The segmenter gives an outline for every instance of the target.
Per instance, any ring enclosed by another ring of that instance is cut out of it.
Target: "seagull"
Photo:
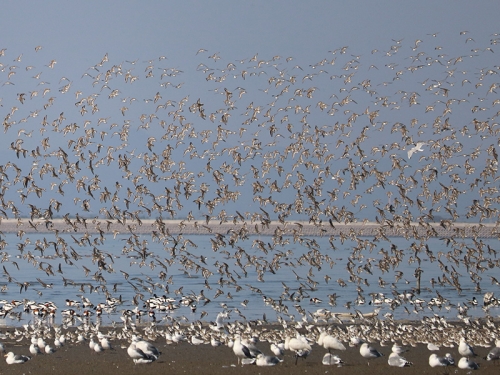
[[[330,335],[325,331],[322,331],[317,341],[318,345],[323,346],[323,348],[328,349],[328,352],[331,353],[331,350],[340,350],[345,352],[346,348],[337,338]]]
[[[302,336],[294,337],[296,338],[291,338],[287,336],[285,340],[285,349],[288,350],[294,351],[296,359],[295,363],[296,365],[299,357],[305,358],[309,355],[312,350],[312,346],[308,343],[306,338]]]
[[[360,348],[360,354],[365,358],[375,358],[383,356],[383,354],[379,352],[374,348],[368,345],[368,343],[363,343]]]
[[[135,344],[135,348],[140,349],[145,355],[152,356],[156,357],[156,359],[160,356],[161,352],[154,346],[150,343],[144,340],[139,339],[135,334],[132,338],[132,343]]]
[[[267,356],[261,353],[259,353],[256,358],[255,363],[258,366],[274,366],[279,363],[283,362],[283,360],[275,356]]]
[[[463,337],[462,339],[461,337],[460,343],[458,349],[459,354],[465,357],[472,356],[476,356],[476,354],[474,352],[473,347],[468,344]]]
[[[414,147],[411,148],[408,152],[408,158],[411,158],[412,154],[418,151],[423,151],[422,146],[423,146],[427,143],[425,142],[417,142]]]
[[[9,353],[5,355],[7,364],[19,364],[24,363],[30,360],[31,358],[32,357],[21,355],[16,355],[12,352],[9,352]]]
[[[141,349],[137,348],[135,343],[133,342],[132,342],[127,349],[127,353],[133,360],[135,364],[139,364],[150,363],[156,360],[157,356],[151,354],[147,354],[142,351]]]
[[[490,351],[486,357],[486,360],[490,361],[500,359],[500,339],[497,339],[495,342],[495,347],[492,349]]]
[[[404,358],[399,355],[398,353],[392,352],[389,357],[388,359],[388,363],[390,366],[399,367],[408,367],[412,365],[413,363],[408,361]]]
[[[31,344],[29,349],[31,354],[34,355],[42,354],[42,352],[38,346],[33,343]]]
[[[238,364],[240,363],[242,359],[246,358],[251,359],[255,358],[258,353],[252,353],[247,345],[242,341],[240,336],[238,334],[235,338],[232,349],[233,349],[234,354],[238,357]]]
[[[438,357],[437,354],[433,353],[435,354],[431,354],[429,358],[429,364],[431,367],[444,366],[449,366],[451,363],[446,358],[442,357]]]
[[[479,368],[479,364],[476,363],[470,360],[466,357],[462,357],[459,361],[458,363],[458,367],[462,369],[471,369],[475,370]]]
[[[275,356],[283,356],[285,348],[284,347],[284,343],[277,343],[279,344],[272,343],[270,346],[271,351],[272,351]]]
[[[330,354],[331,353],[326,353],[323,358],[322,360],[322,364],[325,365],[338,365],[338,367],[341,367],[344,363],[339,356]]]

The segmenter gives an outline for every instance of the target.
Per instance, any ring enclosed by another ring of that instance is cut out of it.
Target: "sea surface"
[[[156,322],[168,324],[173,319],[188,323],[196,320],[214,321],[220,312],[226,312],[228,321],[265,319],[271,323],[279,320],[312,322],[319,308],[336,313],[354,312],[369,313],[379,309],[379,318],[415,319],[436,314],[455,320],[459,316],[481,317],[487,313],[482,309],[484,294],[499,289],[491,281],[489,271],[483,271],[478,290],[463,262],[448,261],[445,257],[460,248],[480,246],[496,249],[498,241],[490,238],[461,240],[452,247],[445,239],[431,238],[425,244],[426,251],[415,253],[415,243],[400,236],[377,241],[370,237],[359,237],[357,242],[326,237],[302,237],[301,241],[294,241],[294,237],[284,237],[283,243],[271,246],[272,236],[250,236],[232,246],[226,243],[214,251],[212,245],[213,235],[182,235],[182,247],[153,240],[151,235],[135,235],[146,252],[145,260],[129,247],[130,235],[106,235],[102,246],[96,246],[106,257],[95,259],[91,246],[79,243],[81,236],[63,233],[59,236],[70,246],[71,255],[66,262],[55,255],[50,246],[42,254],[34,248],[44,240],[44,234],[26,233],[23,240],[27,244],[21,253],[16,247],[20,241],[15,233],[6,233],[1,237],[5,244],[2,261],[1,296],[4,304],[14,300],[21,303],[11,311],[5,312],[4,325],[17,326],[37,321],[60,325],[63,310],[74,309],[73,318],[64,320],[67,325],[79,324],[86,319],[104,324],[121,323],[124,315],[130,315],[130,321],[147,322],[152,320],[146,301],[155,295],[172,298],[169,311],[155,311]],[[26,308],[31,303],[41,304],[50,301],[58,307],[54,318],[40,317]],[[95,307],[67,306],[66,300],[82,302],[82,295],[90,300]],[[454,274],[462,289],[439,283],[444,277],[450,279]],[[387,268],[379,265],[382,259],[394,259],[393,254],[398,254],[399,261]],[[121,299],[121,304],[110,307],[106,297]],[[418,295],[416,269],[421,269],[421,287]],[[99,319],[95,314],[100,303],[107,306]],[[500,312],[499,308],[493,307],[487,312],[496,317]],[[181,300],[193,299],[191,306],[182,305]],[[84,309],[94,315],[84,318]],[[135,310],[145,315],[139,317],[131,312]],[[348,265],[356,279],[347,271]],[[475,307],[474,296],[479,303]],[[399,295],[398,302],[393,301]]]

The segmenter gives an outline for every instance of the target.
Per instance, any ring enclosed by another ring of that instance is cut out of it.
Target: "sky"
[[[288,119],[297,131],[304,113],[285,115],[275,110],[280,104],[302,103],[311,105],[311,128],[342,123],[354,113],[375,110],[385,95],[391,101],[404,102],[417,87],[423,90],[433,82],[449,78],[449,70],[457,69],[452,86],[455,95],[472,100],[468,84],[464,85],[462,75],[470,81],[477,79],[481,68],[495,69],[497,21],[499,2],[437,1],[402,2],[398,1],[312,1],[308,2],[262,1],[216,1],[83,2],[52,1],[44,2],[11,1],[3,3],[0,49],[6,49],[1,57],[2,119],[16,107],[9,120],[14,122],[0,140],[2,160],[17,162],[24,178],[33,163],[37,174],[44,162],[60,162],[59,148],[75,151],[69,157],[73,163],[80,157],[84,171],[75,173],[77,178],[84,175],[87,186],[98,173],[101,184],[95,195],[101,194],[106,185],[113,194],[117,181],[131,189],[137,187],[116,166],[118,155],[132,154],[131,166],[146,180],[142,157],[146,154],[160,154],[168,142],[161,142],[166,127],[156,125],[163,119],[175,124],[167,113],[186,98],[185,115],[196,131],[212,131],[208,143],[218,158],[210,164],[220,167],[229,162],[248,183],[235,187],[225,180],[227,185],[246,197],[250,193],[253,199],[272,195],[267,188],[257,195],[251,177],[255,166],[261,173],[260,182],[276,180],[279,185],[285,183],[285,175],[278,175],[274,166],[268,174],[263,171],[267,153],[274,147],[282,154],[288,144],[275,136],[283,133]],[[82,197],[76,202],[74,188],[66,188],[67,194],[56,194],[57,186],[63,181],[62,190],[74,183],[62,175],[36,182],[46,190],[41,201],[20,182],[13,183],[14,169],[10,167],[8,197],[17,203],[23,193],[28,203],[47,208],[47,200],[56,197],[68,211],[82,210],[83,200],[98,201],[97,197]],[[205,142],[187,137],[174,141],[173,161],[186,163],[185,171],[179,167],[178,174],[193,171],[197,193],[202,182],[212,183],[209,194],[213,200],[220,194],[206,166],[209,156],[188,159],[192,152],[184,152],[191,142],[201,156]],[[328,103],[345,98],[349,85],[343,72],[357,74],[352,84],[360,86],[362,73],[377,85],[377,94],[370,96],[352,91],[350,97],[354,101],[341,108],[338,118],[318,109],[318,102]],[[483,98],[488,100],[488,111],[471,112],[459,103],[453,110],[458,130],[480,115],[489,120],[496,111],[489,105],[496,93],[486,91],[497,78],[485,74],[483,88],[476,86],[479,109]],[[380,111],[384,122],[409,124],[416,115],[420,123],[432,124],[436,116],[421,109],[434,103],[435,96],[419,94],[422,106],[398,111]],[[384,188],[378,189],[370,199],[364,193],[376,178],[371,174],[362,190],[339,188],[340,201],[337,208],[348,204],[359,194],[371,219],[378,213],[370,201],[381,199],[381,207],[391,200]],[[347,158],[339,158],[345,145],[361,134],[361,125],[344,138],[337,134],[322,142],[336,156],[330,168],[345,175],[347,159],[355,160],[354,150]],[[285,76],[298,78],[299,86],[314,90],[314,102],[289,94],[286,101],[278,94],[287,84],[278,85],[270,78],[281,73]],[[268,148],[239,167],[229,150],[237,145],[239,152],[247,151],[255,138]],[[114,159],[109,166],[99,165],[99,173],[90,170],[89,162],[100,147],[114,150]],[[43,158],[17,157],[10,146],[33,150],[50,134],[50,144]],[[380,147],[395,136],[380,125],[380,133],[375,132],[365,144],[367,155],[372,147]],[[215,113],[218,121],[210,122],[187,110],[198,98],[204,103],[207,113]],[[121,66],[121,71],[139,79],[132,85],[116,75],[105,83],[102,75],[113,66]],[[81,151],[76,151],[73,142],[92,129],[97,133],[94,140]],[[280,121],[279,132],[272,132],[262,113],[271,108]],[[45,113],[49,122],[61,119],[60,129],[39,133],[39,127]],[[421,51],[426,52],[420,63],[429,66],[425,73],[408,73],[406,68],[420,64],[413,57]],[[257,117],[262,129],[241,124],[258,106],[264,109]],[[178,207],[179,218],[197,209],[193,201],[197,194],[185,198],[184,207]],[[218,127],[226,125],[236,134],[214,145]],[[298,168],[310,184],[318,175],[310,164]],[[91,115],[91,106],[77,102],[93,94],[99,111]],[[235,107],[223,110],[226,87],[233,94]],[[430,64],[436,59],[446,60],[463,56],[464,64]],[[482,144],[484,139],[474,136],[465,145],[468,152]],[[131,131],[125,143],[117,133],[128,120]],[[290,204],[297,198],[293,189],[283,190],[283,200]],[[432,145],[430,133],[415,134],[412,144],[419,140]],[[293,158],[279,161],[285,171],[295,171]],[[149,183],[148,187],[156,194],[165,192],[165,184]],[[419,167],[413,159],[408,161],[407,180]],[[369,165],[391,166],[392,161],[388,154],[386,159],[376,160]],[[169,99],[175,102],[171,109],[158,110],[157,105]],[[402,144],[396,158],[405,158],[410,144]],[[231,116],[229,124],[221,124],[220,119],[224,111]],[[103,214],[95,203],[87,212],[92,215]],[[322,197],[335,186],[335,179],[325,186]],[[152,201],[132,202],[145,214],[141,204],[150,206]],[[54,98],[55,105],[42,109],[50,96]],[[153,114],[161,114],[148,122],[139,118]],[[233,210],[243,203],[239,201],[226,203]],[[243,99],[234,100],[242,86],[245,91]],[[155,145],[147,149],[149,137],[155,137]],[[124,206],[125,193],[123,189],[118,205]],[[25,93],[26,102],[20,104],[19,93]],[[167,189],[174,190],[173,181],[167,181]],[[469,200],[463,204],[461,215],[466,211]],[[307,74],[317,72],[323,75],[313,78]],[[395,73],[404,68],[404,79]],[[457,178],[466,178],[462,168]],[[43,87],[51,90],[42,97]],[[70,124],[76,124],[78,128],[72,132]],[[439,84],[432,94],[439,95]],[[162,100],[154,101],[158,92]],[[236,136],[244,127],[244,135]],[[440,188],[436,181],[430,186]],[[35,90],[38,96],[29,98]],[[441,180],[447,186],[450,180]]]

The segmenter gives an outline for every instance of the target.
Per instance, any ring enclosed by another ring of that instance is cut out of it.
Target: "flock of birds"
[[[31,356],[16,354],[10,351],[5,355],[7,364],[20,364],[31,360],[32,356],[53,354],[66,345],[78,346],[87,345],[93,354],[111,350],[125,350],[135,364],[147,364],[157,361],[162,353],[158,348],[158,342],[165,342],[168,346],[186,342],[192,345],[210,345],[215,348],[225,345],[231,348],[240,365],[274,366],[284,362],[286,352],[292,352],[296,366],[299,358],[306,359],[311,353],[315,345],[326,351],[321,361],[323,365],[343,367],[356,364],[343,361],[337,353],[343,353],[350,347],[359,350],[359,361],[367,360],[369,366],[371,361],[386,355],[371,343],[378,342],[380,347],[392,346],[387,359],[388,366],[399,367],[408,367],[414,365],[403,356],[419,345],[425,344],[430,353],[428,362],[431,367],[457,366],[462,369],[477,370],[480,365],[477,361],[478,356],[471,343],[480,347],[489,347],[493,338],[495,345],[483,359],[487,361],[500,360],[500,344],[498,325],[491,318],[482,322],[477,322],[471,327],[447,321],[443,316],[424,319],[418,324],[400,322],[392,320],[383,321],[375,317],[353,325],[311,325],[299,328],[296,325],[273,329],[257,323],[225,322],[227,315],[221,312],[217,317],[215,325],[209,327],[196,323],[184,326],[177,323],[163,327],[153,324],[145,326],[114,326],[104,333],[99,325],[85,323],[75,329],[68,329],[64,332],[64,327],[29,324],[24,325],[22,329],[6,332],[2,338],[19,342],[26,339],[31,341],[29,349]],[[460,360],[456,363],[453,356],[449,351],[458,344],[457,350]],[[262,348],[267,341],[271,354],[265,354]],[[442,347],[449,352],[442,356],[436,354]],[[6,345],[0,343],[0,352],[7,352]],[[112,343],[119,342],[119,349]],[[54,341],[52,346],[48,340]]]
[[[291,301],[302,318],[296,326],[309,327],[311,317],[301,305],[304,300],[315,304],[315,272],[337,264],[332,254],[348,240],[356,245],[346,254],[349,280],[338,279],[329,296],[331,306],[346,285],[357,289],[354,305],[365,303],[366,275],[381,271],[378,288],[392,287],[391,310],[416,297],[420,290],[398,291],[398,282],[406,277],[397,267],[406,259],[420,279],[425,262],[438,262],[443,275],[425,281],[437,304],[445,304],[439,290],[454,289],[459,295],[466,288],[484,294],[483,308],[488,319],[490,308],[499,304],[492,289],[481,283],[486,274],[495,288],[500,282],[492,275],[499,266],[496,249],[477,235],[467,238],[455,222],[467,222],[476,227],[498,223],[498,115],[499,66],[492,63],[498,34],[478,42],[464,31],[451,46],[442,45],[439,32],[414,41],[392,40],[387,47],[359,55],[346,46],[328,52],[320,61],[303,63],[292,57],[254,57],[225,61],[221,55],[201,49],[195,55],[201,62],[189,74],[172,64],[165,55],[148,61],[115,61],[107,54],[78,78],[59,76],[57,60],[46,56],[42,45],[30,53],[12,56],[9,48],[0,49],[0,107],[4,134],[1,139],[0,190],[0,221],[16,221],[17,244],[8,243],[1,231],[0,245],[4,294],[27,293],[36,284],[40,296],[58,282],[78,290],[61,313],[63,326],[74,324],[76,316],[86,328],[89,315],[122,307],[120,288],[133,288],[132,308],[123,310],[121,321],[128,333],[134,329],[133,315],[149,314],[148,326],[157,330],[155,312],[174,310],[181,304],[193,308],[222,296],[224,314],[241,311],[226,307],[233,294],[246,289],[274,308],[280,326],[287,327],[294,318],[285,305]],[[285,285],[281,296],[265,296],[253,281],[243,283],[250,269],[256,273],[256,282],[264,282],[265,273],[277,274],[298,265],[310,264],[308,275],[296,275],[302,282],[294,291]],[[108,285],[104,276],[116,272],[113,266],[116,255],[106,250],[106,241],[125,235],[122,254],[131,257],[130,269],[150,268],[155,275],[129,279],[130,270],[123,270],[123,284]],[[1,303],[4,317],[20,317],[17,308],[46,322],[59,310],[53,303],[8,298]],[[211,251],[223,253],[227,261],[209,265],[206,255],[194,255],[197,244],[182,233],[189,224],[211,239]],[[187,274],[200,273],[207,294],[216,286],[215,296],[186,293],[170,271],[175,264]],[[275,365],[282,360],[255,352],[242,336],[231,337],[236,355],[261,365]],[[329,233],[339,225],[363,221],[378,223],[378,233],[371,240],[349,229],[338,236]],[[291,338],[283,344],[304,358],[312,341],[328,346],[331,338]],[[152,362],[159,357],[130,338],[129,354],[136,363]],[[322,236],[329,236],[329,248],[320,248],[314,238],[303,235],[303,222],[319,229]],[[426,242],[437,234],[432,222],[454,234],[442,238],[442,250],[430,249]],[[387,235],[391,230],[412,241],[408,249],[398,249]],[[16,279],[16,268],[38,271],[37,281]],[[191,326],[207,343],[203,314]],[[410,364],[395,351],[388,357],[391,367]],[[472,302],[456,307],[466,325],[474,324],[466,313]],[[77,285],[64,270],[85,275],[89,282]],[[161,243],[165,251],[159,255],[149,251],[148,241]],[[430,357],[430,365],[453,364],[452,358]],[[360,352],[365,358],[379,353],[364,342]],[[259,234],[273,223],[278,227],[264,242]],[[93,293],[105,295],[105,303],[94,304],[89,301]],[[140,232],[144,220],[152,220],[153,229],[147,234]],[[304,249],[297,257],[288,248],[292,241]],[[323,320],[341,323],[335,315],[323,310]],[[169,220],[180,220],[176,233],[171,233],[167,225]],[[329,353],[324,362],[341,364],[341,360]],[[218,225],[233,224],[231,231],[219,232]],[[378,261],[369,257],[374,248],[383,257]],[[80,266],[84,256],[92,260],[92,267]],[[306,349],[293,349],[295,340],[304,342]],[[8,354],[7,363],[26,360]],[[395,282],[383,280],[384,272],[395,276]],[[180,322],[171,316],[165,319],[175,327]],[[59,219],[65,221],[63,231],[54,224]],[[179,284],[173,299],[169,286]],[[382,293],[372,293],[372,300],[386,297]],[[347,340],[343,330],[332,337]],[[30,235],[43,233],[40,238],[32,242]],[[499,238],[496,225],[489,235]],[[357,313],[356,321],[371,319]],[[124,229],[110,231],[116,223]],[[376,318],[371,324],[385,324]]]

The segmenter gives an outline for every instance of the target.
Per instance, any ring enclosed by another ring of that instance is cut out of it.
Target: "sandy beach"
[[[163,338],[153,343],[161,350],[162,354],[158,360],[150,364],[135,365],[126,352],[127,341],[112,341],[114,349],[95,353],[88,348],[88,341],[81,344],[68,343],[54,354],[33,356],[31,360],[23,364],[7,365],[3,360],[0,369],[1,374],[27,374],[34,373],[38,375],[51,374],[136,374],[146,372],[150,375],[170,373],[171,374],[253,374],[257,373],[290,374],[324,374],[328,373],[343,374],[366,374],[369,370],[370,374],[394,374],[398,373],[413,374],[443,374],[457,371],[464,374],[469,371],[452,367],[431,368],[427,362],[431,353],[423,343],[411,349],[403,356],[414,364],[410,367],[400,368],[391,367],[386,363],[391,350],[391,346],[382,347],[376,343],[372,344],[385,356],[368,361],[360,356],[358,348],[348,347],[346,351],[337,353],[345,363],[342,367],[321,365],[321,359],[327,351],[315,344],[310,356],[304,360],[299,358],[298,364],[294,365],[294,358],[290,351],[285,353],[284,362],[274,367],[258,367],[254,365],[237,365],[237,359],[232,350],[226,346],[214,347],[207,345],[194,346],[188,343],[167,344]],[[491,348],[475,348],[478,355],[475,359],[481,366],[478,372],[485,374],[498,374],[499,368],[498,363],[483,360]],[[4,340],[6,351],[12,351],[17,354],[29,355],[28,339],[19,342]],[[458,364],[460,357],[456,347],[452,348],[443,348],[436,353],[441,356],[450,352]],[[268,343],[261,342],[257,346],[266,354],[271,354]]]

